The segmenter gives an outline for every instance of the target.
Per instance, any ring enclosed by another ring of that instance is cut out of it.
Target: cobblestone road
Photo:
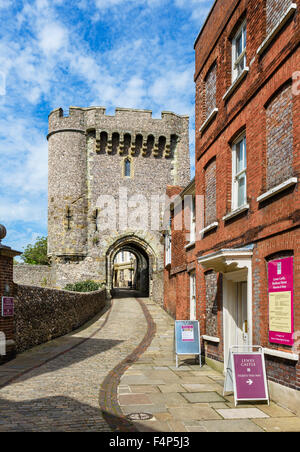
[[[111,370],[129,355],[141,343],[147,330],[147,322],[140,304],[134,299],[114,300],[112,309],[93,323],[80,331],[36,348],[19,356],[15,360],[0,367],[0,383],[2,387],[0,391],[0,431],[112,431],[107,422],[99,405],[99,396],[101,385]],[[105,408],[105,403],[110,404],[110,394],[106,394],[101,408]],[[114,422],[112,414],[108,413],[110,422]],[[118,384],[118,375],[115,375],[114,382]],[[9,380],[18,377],[9,384],[4,384]],[[25,373],[20,377],[16,376]],[[117,424],[118,419],[113,423]]]

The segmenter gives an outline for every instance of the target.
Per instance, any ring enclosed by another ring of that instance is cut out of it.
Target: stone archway
[[[127,251],[135,255],[137,262],[137,276],[136,287],[141,296],[152,296],[153,288],[153,274],[157,269],[157,260],[154,251],[150,245],[142,239],[134,235],[130,235],[119,238],[111,245],[107,251],[106,256],[106,278],[108,291],[113,290],[113,273],[114,261],[117,254],[122,251]]]

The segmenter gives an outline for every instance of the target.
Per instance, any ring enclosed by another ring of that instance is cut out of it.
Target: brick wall
[[[267,190],[283,182],[293,175],[293,104],[292,87],[289,85],[283,88],[268,105],[266,109],[266,124],[267,146]]]
[[[276,25],[281,17],[287,9],[293,2],[292,0],[266,0],[266,33],[268,34]]]
[[[257,199],[269,189],[292,176],[300,178],[300,96],[292,95],[291,84],[293,73],[300,70],[300,29],[299,0],[295,2],[299,8],[260,56],[257,51],[266,37],[266,31],[275,23],[291,2],[272,1],[238,0],[217,0],[204,27],[198,37],[195,44],[196,128],[196,195],[202,195],[207,198],[205,206],[209,203],[209,193],[207,189],[206,171],[212,161],[216,160],[215,180],[216,184],[216,220],[219,226],[196,242],[196,255],[200,257],[224,249],[253,246],[252,271],[252,320],[253,343],[275,350],[298,353],[300,348],[293,350],[289,347],[269,343],[268,293],[267,260],[271,254],[293,252],[295,268],[294,304],[295,314],[294,319],[295,331],[300,331],[299,265],[300,221],[299,206],[300,201],[298,184],[261,203]],[[197,315],[201,325],[201,334],[210,335],[218,329],[214,335],[220,339],[219,345],[205,341],[206,355],[218,361],[223,361],[224,344],[222,290],[222,281],[218,280],[218,312],[215,317],[211,316],[213,306],[214,278],[200,264],[197,268]],[[246,131],[247,149],[247,203],[249,207],[244,212],[225,220],[224,216],[232,211],[232,144],[242,131]],[[243,19],[247,20],[247,65],[250,69],[229,96],[224,95],[232,83],[231,70],[232,38]],[[287,359],[279,359],[267,356],[268,379],[300,391],[300,366]],[[199,131],[205,117],[205,77],[216,60],[217,64],[216,81],[216,106],[219,112],[205,130]]]
[[[89,293],[79,293],[56,290],[30,286],[16,285],[15,288],[16,297],[15,301],[16,347],[18,352],[22,352],[33,347],[69,333],[84,324],[98,314],[104,308],[106,301],[106,290]]]
[[[8,284],[10,288],[10,296],[14,296],[13,277],[13,258],[8,256],[4,256],[0,254],[0,307],[1,305],[1,297],[5,295],[5,285]],[[0,313],[0,332],[5,334],[6,342],[6,356],[0,356],[0,363],[14,357],[15,353],[15,346],[11,341],[15,341],[14,324],[14,317],[7,317],[5,318],[1,317],[1,311]],[[7,341],[10,341],[8,346]]]

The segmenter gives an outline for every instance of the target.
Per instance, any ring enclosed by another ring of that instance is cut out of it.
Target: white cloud
[[[175,0],[175,5],[179,8],[189,9],[191,12],[191,17],[194,21],[198,22],[202,22],[207,16],[213,3],[213,0],[189,0],[188,2],[185,0]]]
[[[39,45],[45,54],[52,53],[59,51],[63,47],[67,46],[68,40],[68,33],[66,29],[57,23],[49,23],[38,33]]]
[[[0,209],[0,223],[7,225],[13,222],[19,222],[17,223],[26,222],[30,223],[37,222],[44,222],[45,218],[45,211],[43,207],[43,204],[39,206],[36,199],[35,201],[38,205],[34,204],[29,200],[21,197],[18,201],[8,198],[1,198]]]
[[[0,0],[0,9],[6,9],[12,6],[12,0]]]

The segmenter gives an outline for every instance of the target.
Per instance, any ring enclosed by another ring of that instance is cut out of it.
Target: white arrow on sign
[[[247,380],[246,384],[247,383],[250,387],[253,383],[253,382],[251,379]]]

